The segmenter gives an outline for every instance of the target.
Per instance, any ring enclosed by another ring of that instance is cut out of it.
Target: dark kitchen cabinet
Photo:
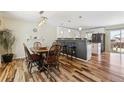
[[[105,50],[105,34],[103,33],[94,33],[96,34],[92,34],[92,43],[101,43],[101,52],[104,52]]]

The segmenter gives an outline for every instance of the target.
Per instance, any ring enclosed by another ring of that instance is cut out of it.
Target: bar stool
[[[69,54],[72,61],[73,57],[77,58],[75,57],[77,56],[76,53],[76,46],[75,45],[72,45],[68,46],[68,56]]]
[[[62,48],[62,52],[64,56],[65,53],[68,58],[68,49],[67,45],[63,45]]]

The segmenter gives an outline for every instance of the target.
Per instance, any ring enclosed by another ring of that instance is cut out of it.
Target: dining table
[[[41,56],[41,62],[39,64],[39,68],[41,72],[43,68],[44,57],[45,58],[46,57],[49,50],[47,47],[38,47],[40,48],[35,49],[37,48],[30,48],[30,49],[32,52]]]
[[[31,47],[33,48],[30,48],[33,53],[44,53],[48,52],[49,49],[47,47],[43,47],[35,48]]]

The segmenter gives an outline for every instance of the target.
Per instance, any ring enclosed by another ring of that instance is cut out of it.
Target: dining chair
[[[61,43],[57,41],[55,41],[51,44],[54,45],[61,45]]]
[[[44,68],[46,69],[47,73],[47,75],[48,79],[50,75],[50,79],[52,76],[50,72],[53,71],[53,68],[57,69],[60,73],[59,66],[59,57],[61,49],[61,46],[59,45],[52,45],[47,54],[46,58],[44,60]]]
[[[62,51],[62,44],[58,41],[56,41],[52,43],[52,46],[59,46],[60,48],[60,52],[59,50],[60,53],[58,54],[62,53],[63,49]]]
[[[41,57],[39,55],[35,54],[31,54],[26,45],[23,43],[24,48],[25,52],[25,56],[27,64],[27,66],[29,73],[31,73],[32,67],[39,67],[39,64],[41,60]]]
[[[41,46],[42,48],[42,46],[41,42],[34,42],[33,46],[35,49],[39,49]]]

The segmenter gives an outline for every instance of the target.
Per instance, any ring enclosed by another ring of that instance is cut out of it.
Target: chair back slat
[[[23,43],[24,47],[26,60],[30,60],[31,58],[31,54],[26,45]]]
[[[41,48],[39,47],[43,47],[42,46],[41,42],[34,42],[33,47],[36,49]]]
[[[55,61],[58,61],[58,58],[61,50],[61,46],[59,45],[52,45],[48,52],[47,57],[47,61],[50,61],[51,59]]]

